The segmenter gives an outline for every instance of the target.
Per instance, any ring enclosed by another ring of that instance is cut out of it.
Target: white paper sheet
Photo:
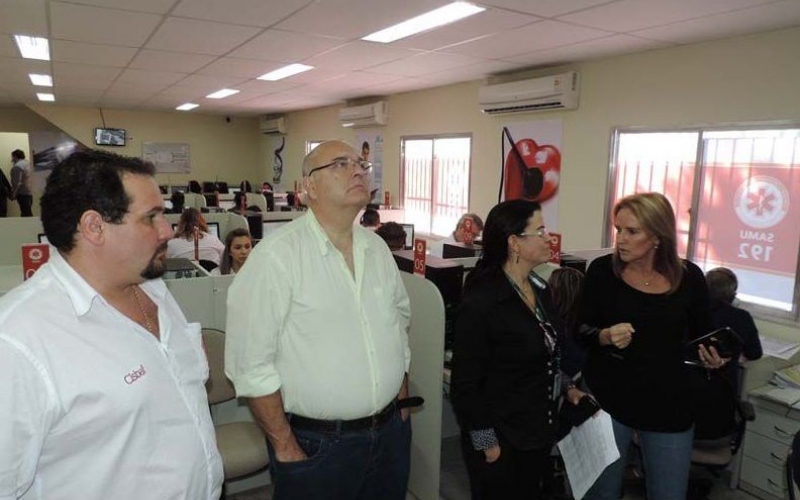
[[[761,335],[759,336],[762,346],[764,355],[771,356],[787,360],[789,359],[800,350],[800,344],[780,340],[773,338]]]
[[[614,437],[611,416],[601,409],[594,417],[590,418],[580,426],[572,429],[570,433],[557,444],[564,462],[574,498],[580,500],[586,493],[607,466],[620,458]]]

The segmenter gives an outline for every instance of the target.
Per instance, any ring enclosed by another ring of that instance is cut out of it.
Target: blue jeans
[[[410,420],[403,421],[398,410],[389,421],[374,429],[351,431],[319,432],[293,428],[294,435],[308,458],[300,462],[282,463],[275,461],[273,448],[269,447],[271,463],[270,468],[275,485],[273,500],[371,500],[376,499],[405,500],[410,467],[410,452],[411,430]]]
[[[642,431],[638,431],[645,471],[647,495],[648,500],[684,500],[686,496],[691,457],[694,427],[686,431],[673,433]],[[620,498],[623,475],[627,459],[627,454],[635,429],[625,426],[612,418],[613,429],[616,443],[621,458],[607,467],[586,495],[586,500],[616,500]]]

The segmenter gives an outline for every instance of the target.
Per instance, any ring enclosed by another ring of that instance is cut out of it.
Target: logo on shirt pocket
[[[146,375],[146,371],[142,363],[139,367],[133,370],[124,376],[124,380],[126,384],[130,385]]]

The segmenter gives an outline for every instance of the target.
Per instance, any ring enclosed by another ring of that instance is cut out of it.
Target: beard
[[[166,271],[166,266],[165,261],[167,257],[159,258],[160,254],[165,253],[168,247],[166,242],[156,250],[145,269],[139,274],[145,279],[149,280],[162,277]]]

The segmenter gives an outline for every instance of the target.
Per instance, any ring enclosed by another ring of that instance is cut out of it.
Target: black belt
[[[294,414],[291,415],[289,421],[291,426],[301,429],[319,432],[325,432],[348,431],[372,429],[380,426],[389,421],[397,408],[397,401],[395,400],[377,413],[371,416],[350,420],[325,420],[315,419]]]

